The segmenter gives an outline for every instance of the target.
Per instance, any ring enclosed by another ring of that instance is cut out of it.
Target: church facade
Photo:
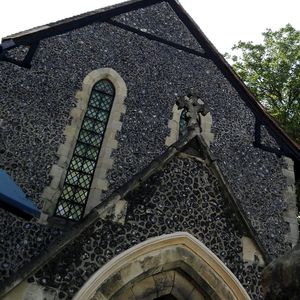
[[[66,299],[160,299],[263,299],[261,278],[263,268],[298,243],[298,228],[295,181],[300,173],[300,150],[265,112],[226,62],[176,0],[137,0],[99,10],[3,38],[0,49],[0,167],[8,183],[18,187],[19,197],[8,191],[10,185],[0,184],[0,275],[0,297],[5,300],[45,299],[49,300]]]

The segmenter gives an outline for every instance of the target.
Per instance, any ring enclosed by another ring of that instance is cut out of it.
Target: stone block
[[[110,297],[117,293],[124,285],[124,283],[123,281],[120,273],[116,273],[102,284],[100,288],[97,292],[99,291],[103,296],[109,299],[110,299]]]
[[[54,189],[58,189],[63,183],[62,181],[63,181],[66,175],[66,171],[61,167],[57,165],[53,165],[50,172],[50,176],[52,176],[52,180],[50,186],[50,187]]]
[[[90,192],[86,206],[85,211],[85,215],[86,215],[95,207],[99,204],[101,199],[102,189],[91,189]]]
[[[202,295],[198,290],[194,289],[191,294],[189,298],[189,300],[205,300],[205,296]]]
[[[295,174],[293,170],[283,169],[282,170],[283,174],[286,178],[287,180],[287,184],[290,185],[294,185],[295,183]]]
[[[135,295],[136,299],[137,300],[152,300],[156,298],[157,298],[157,292],[155,282],[152,276],[149,277],[139,282],[132,287],[133,294]]]
[[[150,254],[142,256],[139,260],[141,264],[141,266],[144,272],[149,276],[155,274],[156,274],[162,271],[162,265],[161,260],[162,258],[160,254],[160,251],[154,251]]]
[[[55,290],[48,288],[46,290],[42,287],[36,284],[30,284],[27,289],[25,294],[23,300],[42,300],[40,299],[47,300],[56,300],[57,298],[57,294]]]
[[[53,189],[50,187],[46,187],[43,192],[41,196],[42,199],[47,200],[55,199],[58,193],[57,189]]]
[[[110,125],[110,128],[114,129],[113,130],[117,131],[121,130],[122,124],[120,121],[114,120],[113,120]]]
[[[112,149],[117,149],[118,147],[118,142],[116,140],[112,139],[108,141],[106,145],[106,147],[108,147]]]
[[[59,156],[66,156],[66,158],[69,154],[70,150],[70,143],[69,145],[63,144],[61,144],[58,148],[57,152],[55,153]]]
[[[175,272],[173,271],[165,271],[167,272],[163,272],[153,275],[153,278],[155,282],[158,295],[157,293],[157,295],[158,297],[170,294],[173,286],[174,284]]]
[[[104,179],[106,178],[106,174],[107,170],[112,168],[113,164],[113,160],[109,158],[104,157],[104,158],[99,159],[98,164],[95,170],[94,176],[95,178]]]
[[[93,296],[91,300],[107,300],[109,299],[105,297],[102,293],[97,291],[94,296]]]
[[[127,201],[123,200],[119,200],[115,205],[115,207],[114,216],[112,221],[117,223],[124,224],[125,222],[126,215],[127,209]]]
[[[6,294],[0,299],[5,300],[23,300],[26,293],[27,289],[30,289],[33,285],[26,282],[22,282]]]
[[[64,130],[64,136],[65,134],[66,138],[69,137],[72,139],[73,139],[75,135],[78,131],[79,130],[75,127],[74,127],[67,125]]]
[[[77,108],[73,108],[70,112],[70,116],[74,119],[79,120],[81,120],[83,117],[84,112],[83,109],[76,107]]]
[[[43,224],[47,224],[48,217],[49,215],[43,212],[42,211],[38,220],[38,223]]]
[[[128,266],[120,270],[120,274],[125,285],[126,284],[132,281],[143,273],[143,269],[142,269],[140,261],[134,261]]]
[[[107,188],[107,181],[99,178],[94,178],[94,179],[91,186],[91,191],[92,189],[99,190],[106,190]]]
[[[264,266],[265,264],[262,255],[255,245],[253,241],[249,238],[244,236],[243,238],[242,236],[243,257],[243,261],[246,262],[255,263],[253,262],[258,262],[260,266]]]
[[[175,271],[174,285],[172,289],[172,294],[177,300],[181,300],[190,299],[190,295],[191,295],[194,289],[194,285],[186,278],[179,273]]]
[[[76,92],[75,95],[75,99],[79,101],[81,101],[83,95],[82,94],[82,90],[81,92],[80,90]]]
[[[136,296],[133,293],[131,289],[132,288],[129,288],[124,291],[123,291],[118,295],[114,296],[111,300],[136,300]]]
[[[294,162],[291,158],[285,157],[284,156],[284,160],[286,164],[286,169],[294,172]]]
[[[164,249],[163,253],[161,256],[161,264],[167,267],[163,267],[163,270],[168,270],[167,268],[175,266],[177,263],[177,262],[181,260],[181,258],[178,254],[178,249],[180,249],[180,247],[172,247]]]
[[[91,76],[87,75],[84,80],[84,81],[82,85],[82,95],[84,98],[88,98],[88,97],[93,86],[96,82],[95,78],[94,78]]]

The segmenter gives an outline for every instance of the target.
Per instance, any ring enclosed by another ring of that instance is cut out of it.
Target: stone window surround
[[[284,190],[283,197],[285,201],[286,205],[286,210],[284,213],[284,219],[289,225],[289,231],[285,237],[286,242],[290,243],[294,248],[298,242],[299,238],[299,226],[297,218],[298,212],[296,195],[295,174],[294,167],[294,163],[292,159],[287,157],[283,157],[285,165],[282,169],[282,172],[286,179],[286,189]]]
[[[176,142],[178,140],[179,136],[179,126],[181,114],[183,110],[178,108],[177,104],[176,103],[173,107],[172,112],[172,119],[169,120],[168,125],[170,132],[169,136],[167,136],[165,143],[166,146],[170,146]],[[214,135],[211,131],[212,123],[212,116],[210,112],[205,116],[199,115],[201,119],[201,126],[202,130],[201,134],[205,141],[208,147],[209,148],[214,139]]]
[[[66,126],[64,132],[65,138],[65,142],[59,146],[57,153],[58,159],[57,164],[53,165],[50,171],[50,175],[52,178],[50,185],[45,188],[41,197],[44,204],[40,219],[40,223],[45,223],[48,217],[53,215],[59,197],[63,187],[67,171],[79,133],[92,89],[95,83],[101,80],[108,79],[114,85],[115,91],[115,97],[107,125],[98,160],[85,210],[85,215],[89,213],[93,208],[99,204],[102,192],[107,189],[108,185],[106,178],[107,171],[112,168],[113,162],[111,155],[112,151],[117,148],[118,143],[115,137],[117,132],[121,130],[122,123],[120,121],[121,115],[125,113],[126,109],[124,101],[127,96],[127,88],[125,83],[121,76],[116,71],[111,68],[102,68],[90,72],[84,79],[82,85],[82,89],[76,92],[75,97],[77,101],[76,107],[71,110],[70,115],[72,119],[71,124]]]
[[[190,274],[195,282],[200,283],[199,286],[204,282],[214,291],[215,299],[250,299],[248,295],[238,280],[216,255],[201,242],[190,234],[185,232],[177,232],[175,233],[161,236],[149,239],[131,248],[120,254],[98,270],[84,285],[75,296],[73,300],[95,300],[120,299],[116,298],[125,286],[126,293],[129,286],[133,291],[135,286],[143,282],[148,285],[147,287],[157,291],[157,286],[152,286],[155,281],[155,276],[160,276],[164,272],[181,269]],[[165,287],[160,286],[161,295],[173,294],[169,291],[170,287],[169,285]],[[136,300],[145,299],[149,299],[145,295],[141,295],[142,299],[135,295]],[[123,294],[121,294],[121,299],[125,299]]]

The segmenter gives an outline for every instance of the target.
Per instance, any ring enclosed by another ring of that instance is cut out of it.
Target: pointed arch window
[[[75,146],[73,154],[66,175],[62,191],[57,203],[54,215],[77,221],[83,217],[93,179],[93,176],[96,168],[97,162],[105,132],[115,96],[115,88],[109,80],[105,79],[95,83],[91,91],[87,107]]]
[[[179,136],[182,136],[186,134],[187,132],[188,120],[187,115],[187,111],[184,107],[184,110],[183,108],[180,115],[179,126]]]

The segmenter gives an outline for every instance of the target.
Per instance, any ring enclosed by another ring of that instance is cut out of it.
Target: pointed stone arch
[[[118,300],[124,300],[128,299],[137,300],[143,299],[148,300],[158,299],[160,297],[169,295],[177,299],[227,299],[250,300],[250,298],[240,283],[230,270],[226,267],[222,261],[201,242],[188,233],[184,232],[183,231],[150,239],[131,248],[117,256],[97,271],[85,284],[75,296],[73,300],[103,300],[107,299]]]

